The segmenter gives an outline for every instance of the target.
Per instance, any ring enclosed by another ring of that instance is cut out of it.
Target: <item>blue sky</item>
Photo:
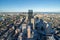
[[[25,12],[26,10],[26,12],[30,9],[31,9],[35,12],[60,12],[60,0],[0,0],[0,12]]]

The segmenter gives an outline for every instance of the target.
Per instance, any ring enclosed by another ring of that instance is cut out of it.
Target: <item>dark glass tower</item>
[[[31,18],[33,17],[33,10],[29,10],[28,13],[28,21],[31,22]]]
[[[29,24],[32,30],[33,28],[33,24],[31,23],[31,19],[33,16],[33,10],[29,10],[28,13],[28,26]]]

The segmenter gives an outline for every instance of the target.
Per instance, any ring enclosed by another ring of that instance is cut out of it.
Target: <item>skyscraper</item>
[[[31,30],[30,26],[28,26],[27,31],[27,37],[30,38],[31,38]]]
[[[33,17],[33,10],[29,10],[28,13],[28,21],[31,22],[31,18]]]

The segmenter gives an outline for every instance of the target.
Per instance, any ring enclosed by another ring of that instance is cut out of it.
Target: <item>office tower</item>
[[[33,31],[35,29],[34,26],[34,18],[32,19],[31,20]]]
[[[37,16],[34,20],[34,25],[36,30],[37,28],[37,24],[39,24],[40,20]]]
[[[28,13],[28,23],[27,23],[30,27],[32,31],[33,29],[33,24],[31,22],[33,21],[31,20],[33,16],[33,10],[29,10]],[[32,32],[31,31],[31,33],[32,33]]]
[[[22,34],[21,32],[18,38],[18,40],[22,40]]]
[[[28,13],[28,21],[32,22],[31,21],[32,16],[33,18],[33,10],[29,10]]]
[[[22,32],[23,32],[25,28],[26,30],[26,24],[22,24]]]
[[[30,26],[28,26],[27,31],[27,35],[28,39],[31,38],[31,30]]]

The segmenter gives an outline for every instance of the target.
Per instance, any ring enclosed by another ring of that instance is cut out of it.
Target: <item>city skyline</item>
[[[34,11],[35,12],[60,12],[60,0],[0,0],[0,12],[26,12],[30,9]]]

